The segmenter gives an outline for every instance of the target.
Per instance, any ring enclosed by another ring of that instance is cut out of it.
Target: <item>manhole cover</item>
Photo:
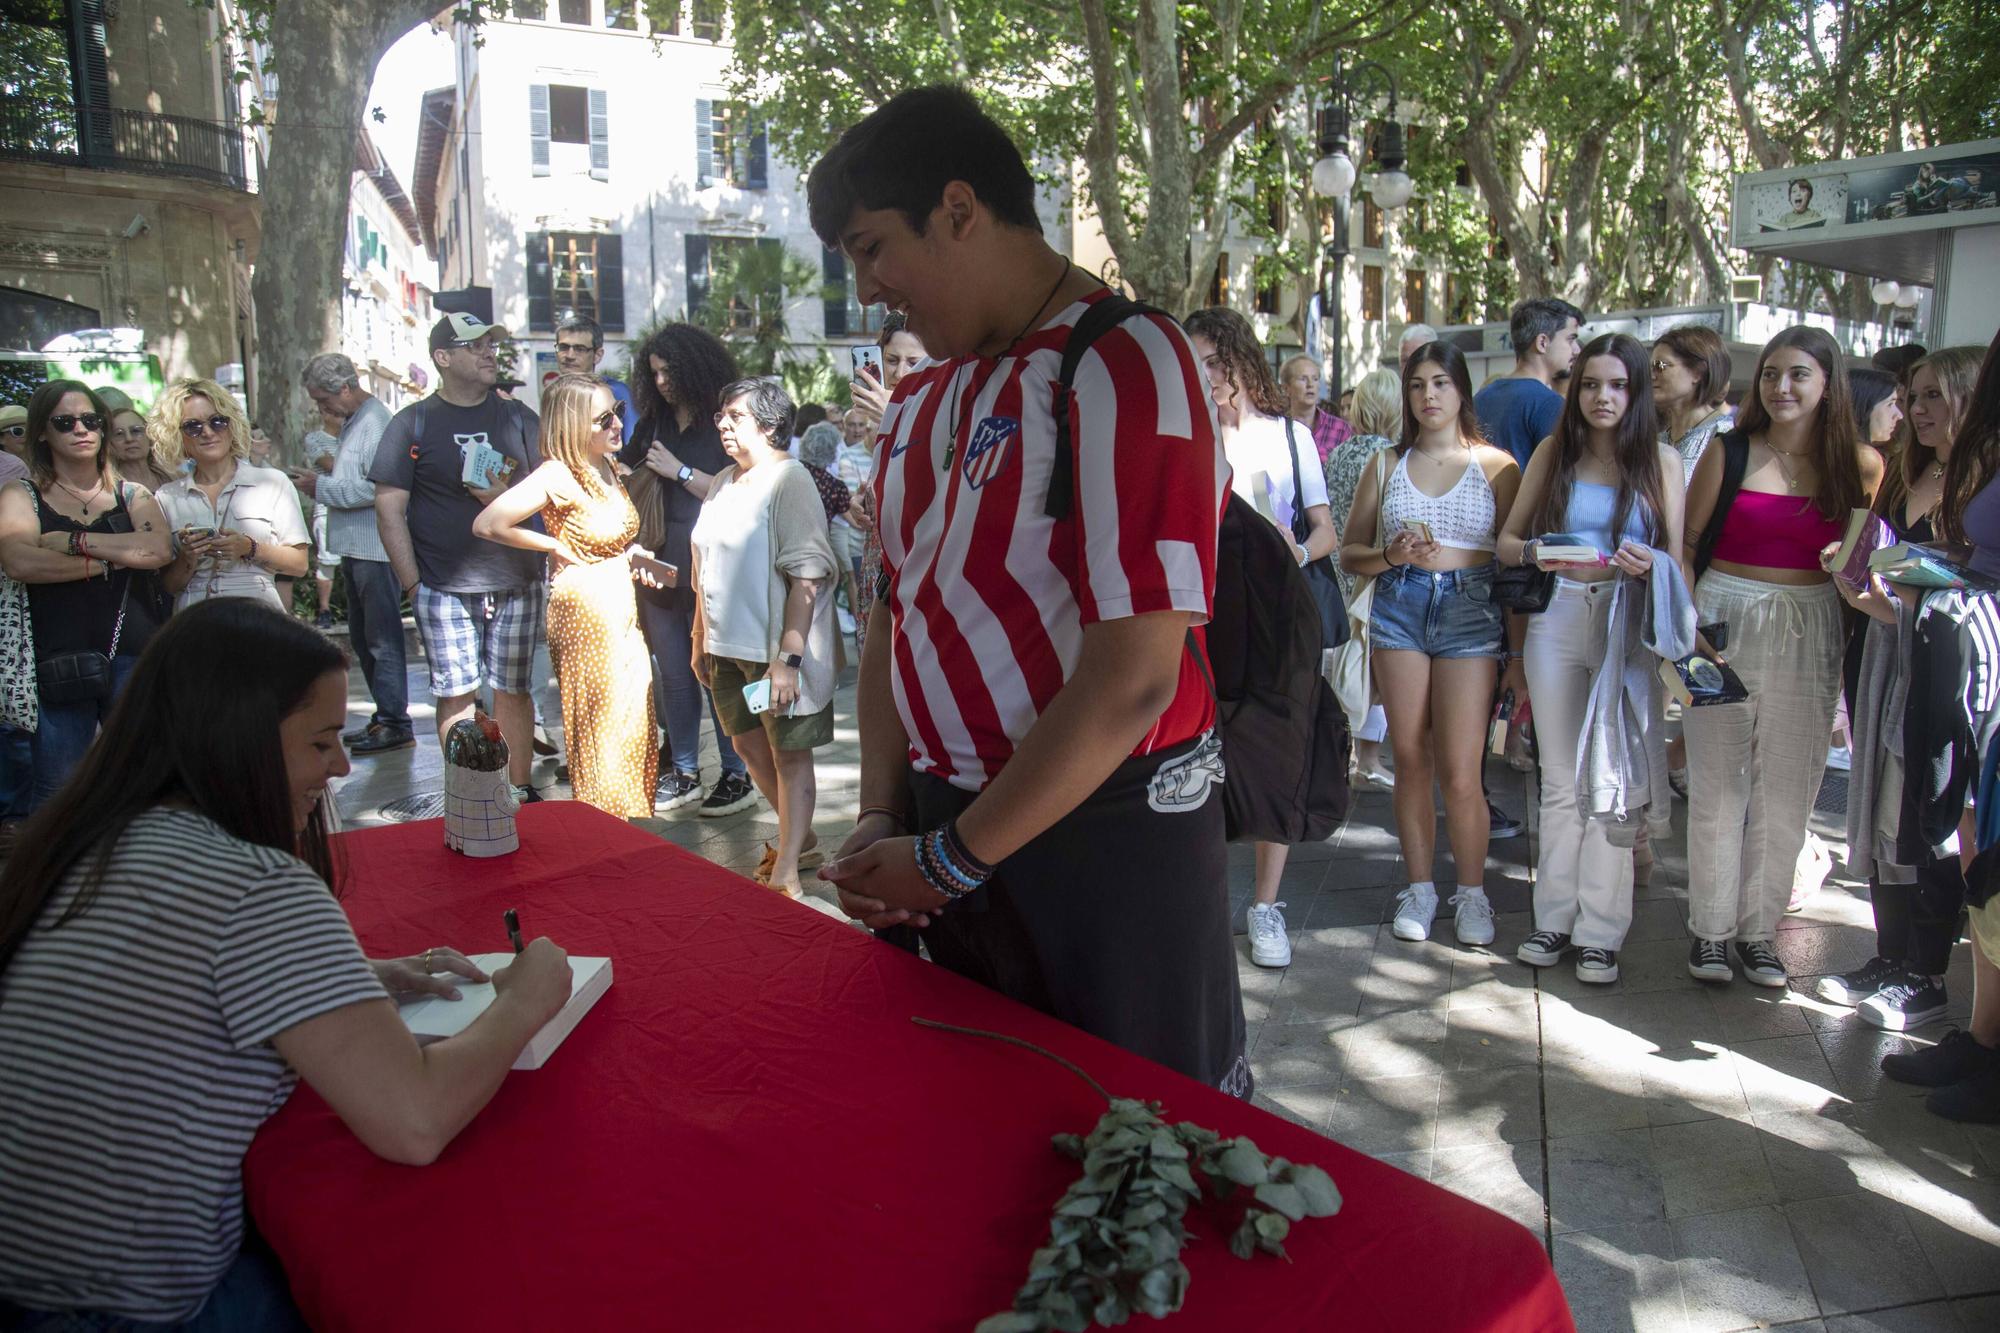
[[[1814,803],[1814,811],[1820,814],[1844,816],[1847,808],[1849,772],[1830,768],[1825,771],[1822,783]]]
[[[443,817],[445,796],[441,791],[414,795],[382,806],[379,811],[380,818],[394,822],[409,822]]]

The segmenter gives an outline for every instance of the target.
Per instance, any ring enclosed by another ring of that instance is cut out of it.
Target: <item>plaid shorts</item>
[[[412,594],[413,609],[430,664],[432,695],[441,699],[476,693],[482,682],[503,693],[529,693],[533,683],[533,652],[542,635],[548,596],[548,587],[540,582],[523,588],[485,593],[442,593],[420,583]]]

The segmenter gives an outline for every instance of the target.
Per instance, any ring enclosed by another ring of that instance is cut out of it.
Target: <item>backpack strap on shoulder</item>
[[[1044,511],[1051,519],[1067,519],[1073,506],[1074,463],[1070,421],[1074,379],[1082,359],[1093,343],[1106,332],[1138,314],[1165,314],[1153,307],[1113,293],[1089,305],[1070,331],[1064,350],[1055,389],[1054,410],[1056,450]]]
[[[1694,572],[1697,579],[1705,572],[1711,562],[1727,516],[1740,490],[1747,468],[1749,449],[1748,433],[1739,429],[1732,429],[1718,437],[1717,442],[1723,447],[1724,467],[1720,490],[1696,552]]]

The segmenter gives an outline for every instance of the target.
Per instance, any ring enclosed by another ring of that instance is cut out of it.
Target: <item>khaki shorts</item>
[[[709,655],[708,660],[714,706],[725,732],[732,738],[762,727],[773,749],[791,751],[808,750],[829,744],[833,738],[832,704],[808,716],[781,716],[773,709],[757,715],[751,712],[742,694],[745,686],[766,677],[770,664]]]

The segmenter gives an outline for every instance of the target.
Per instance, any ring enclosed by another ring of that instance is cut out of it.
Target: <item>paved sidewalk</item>
[[[1877,1032],[1809,995],[1816,976],[1857,966],[1873,951],[1866,890],[1835,880],[1798,915],[1785,918],[1779,947],[1795,977],[1790,991],[1701,986],[1685,976],[1684,852],[1679,837],[1660,848],[1613,987],[1582,987],[1567,966],[1538,972],[1513,962],[1512,950],[1528,932],[1530,837],[1496,844],[1486,887],[1498,911],[1491,949],[1455,946],[1447,913],[1426,944],[1395,941],[1387,925],[1403,877],[1386,794],[1358,793],[1349,823],[1325,844],[1296,848],[1283,885],[1295,961],[1281,972],[1240,963],[1260,1105],[1517,1218],[1549,1246],[1581,1330],[1700,1331],[1780,1327],[1841,1333],[2000,1330],[2000,1128],[1966,1128],[1930,1117],[1913,1090],[1883,1080],[1879,1056],[1941,1036],[1941,1023],[1911,1039]],[[375,823],[380,805],[442,784],[436,743],[424,733],[417,749],[359,762],[339,794],[349,824]],[[662,837],[746,873],[777,826],[764,807],[714,821],[683,808],[652,824]],[[848,832],[856,809],[857,753],[850,686],[839,696],[835,744],[819,754],[817,833],[830,849]],[[1961,944],[1948,980],[1955,1022],[1970,1008],[1970,962]],[[1503,808],[1526,813],[1525,779],[1495,764],[1492,785]],[[1240,916],[1249,894],[1250,849],[1232,848],[1232,899]],[[546,690],[545,716],[559,725],[554,690]],[[830,896],[814,895],[811,905],[838,917]],[[537,783],[553,782],[553,762],[539,762]]]

